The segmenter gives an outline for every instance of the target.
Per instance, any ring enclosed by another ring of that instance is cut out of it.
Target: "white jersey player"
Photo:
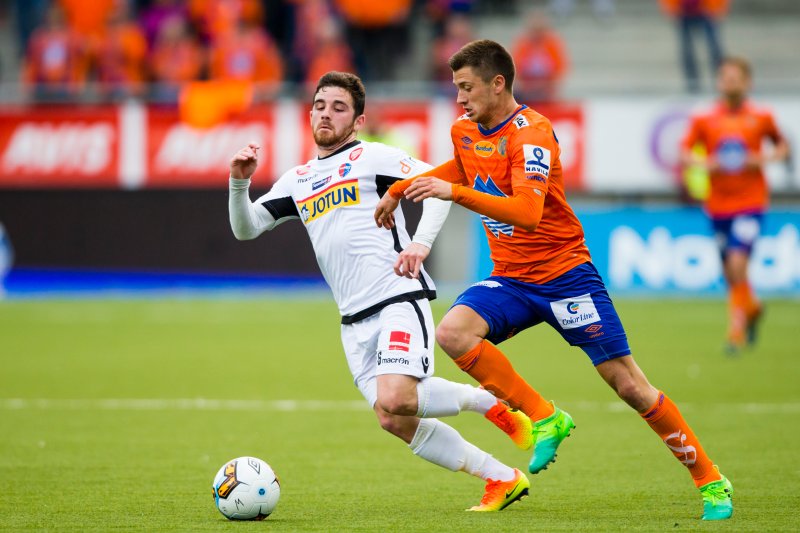
[[[341,335],[344,349],[355,383],[376,413],[381,426],[407,443],[415,455],[454,471],[464,471],[487,481],[485,496],[473,511],[498,511],[526,495],[531,484],[520,470],[508,467],[463,439],[456,430],[433,417],[455,415],[464,410],[479,412],[508,434],[524,450],[532,445],[531,422],[523,413],[510,409],[482,389],[433,377],[434,327],[429,301],[435,297],[435,286],[421,265],[446,217],[450,203],[438,201],[426,202],[413,243],[406,231],[402,211],[395,213],[397,224],[391,233],[376,227],[372,216],[379,199],[393,182],[429,170],[430,166],[414,159],[395,147],[358,141],[355,134],[364,124],[365,91],[359,78],[351,74],[331,72],[320,78],[309,117],[319,157],[283,173],[269,192],[252,203],[247,192],[256,166],[259,147],[253,143],[239,151],[231,160],[229,210],[232,229],[238,239],[252,239],[286,221],[297,218],[306,227],[321,270],[332,291],[342,317]]]

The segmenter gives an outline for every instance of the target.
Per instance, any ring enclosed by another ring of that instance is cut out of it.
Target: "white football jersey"
[[[396,226],[391,231],[375,226],[374,213],[379,199],[395,181],[417,175],[433,167],[407,155],[402,150],[379,143],[354,141],[328,157],[310,160],[306,165],[294,167],[280,177],[269,192],[254,202],[265,207],[278,223],[288,218],[299,218],[305,226],[311,240],[321,272],[330,287],[342,315],[351,316],[396,297],[416,293],[418,297],[435,298],[435,287],[427,273],[422,269],[418,280],[396,275],[393,269],[397,256],[411,241],[406,229],[402,209],[398,208],[395,214]]]

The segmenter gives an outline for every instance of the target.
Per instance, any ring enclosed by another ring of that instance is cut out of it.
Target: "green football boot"
[[[529,466],[529,472],[535,474],[547,468],[548,464],[555,461],[556,451],[563,440],[569,435],[571,430],[575,427],[572,417],[566,412],[554,406],[555,412],[547,418],[534,422],[533,427],[534,451]]]
[[[703,499],[703,511],[702,520],[722,520],[730,518],[733,512],[732,496],[733,492],[733,488],[731,482],[723,475],[720,480],[709,483],[699,488]],[[715,464],[714,468],[718,470]]]

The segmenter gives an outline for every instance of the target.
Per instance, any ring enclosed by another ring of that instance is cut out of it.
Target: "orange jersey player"
[[[542,213],[539,221],[525,219],[528,212],[523,205],[512,214],[520,219],[509,223],[500,222],[485,214],[481,214],[495,267],[492,275],[506,276],[532,283],[544,283],[590,260],[581,225],[565,198],[560,157],[560,147],[548,119],[522,104],[515,109],[514,113],[494,128],[487,130],[464,115],[452,127],[451,134],[455,152],[455,177],[462,186],[454,188],[456,201],[469,208],[478,207],[487,194],[501,198],[518,197],[520,204],[536,205],[542,203]]]
[[[682,145],[682,159],[685,164],[700,164],[708,170],[710,177],[710,191],[705,204],[721,253],[725,278],[729,288],[729,327],[727,349],[730,353],[736,353],[744,346],[755,341],[756,328],[762,315],[762,307],[756,298],[747,280],[747,267],[752,248],[760,232],[764,212],[768,204],[768,189],[762,166],[767,162],[783,160],[788,156],[788,145],[779,131],[770,112],[752,105],[746,99],[751,77],[749,64],[741,58],[728,58],[720,65],[717,82],[721,100],[712,110],[693,117]],[[703,145],[709,156],[704,160],[697,160],[692,151],[697,144]],[[774,146],[774,150],[766,154],[762,149],[763,139],[768,139]]]
[[[483,221],[495,266],[492,276],[469,287],[459,297],[437,327],[436,340],[457,365],[493,393],[533,419],[534,450],[528,470],[537,474],[554,461],[557,448],[574,427],[572,416],[548,402],[519,375],[496,345],[525,329],[546,321],[570,344],[581,348],[589,357],[600,375],[626,403],[636,410],[680,462],[687,467],[704,501],[703,520],[720,520],[732,516],[732,486],[707,456],[697,437],[669,397],[651,385],[634,360],[621,321],[586,248],[581,225],[565,199],[558,141],[547,118],[517,103],[512,92],[515,69],[512,58],[502,45],[483,39],[469,43],[449,59],[459,103],[466,112],[451,128],[455,158],[414,178],[395,183],[379,202],[374,216],[379,226],[394,227],[392,213],[402,196],[415,201],[433,197],[450,200],[478,213]],[[400,254],[394,267],[397,274],[414,277],[417,272],[416,259]]]

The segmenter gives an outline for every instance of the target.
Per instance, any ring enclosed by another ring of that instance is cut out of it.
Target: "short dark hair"
[[[505,79],[507,92],[512,92],[515,73],[515,67],[512,57],[504,47],[495,41],[483,39],[471,42],[465,45],[449,59],[448,63],[453,72],[457,71],[465,67],[472,67],[484,82],[489,82],[495,75],[502,75]]]
[[[752,75],[752,68],[750,62],[746,59],[742,57],[736,56],[729,56],[722,59],[720,64],[720,68],[725,65],[731,65],[739,68],[742,73],[746,78],[751,79]]]
[[[356,75],[351,73],[334,71],[330,71],[321,77],[313,94],[312,99],[322,88],[329,87],[339,87],[345,90],[351,95],[355,112],[354,118],[364,114],[366,94],[365,88],[360,78]]]

